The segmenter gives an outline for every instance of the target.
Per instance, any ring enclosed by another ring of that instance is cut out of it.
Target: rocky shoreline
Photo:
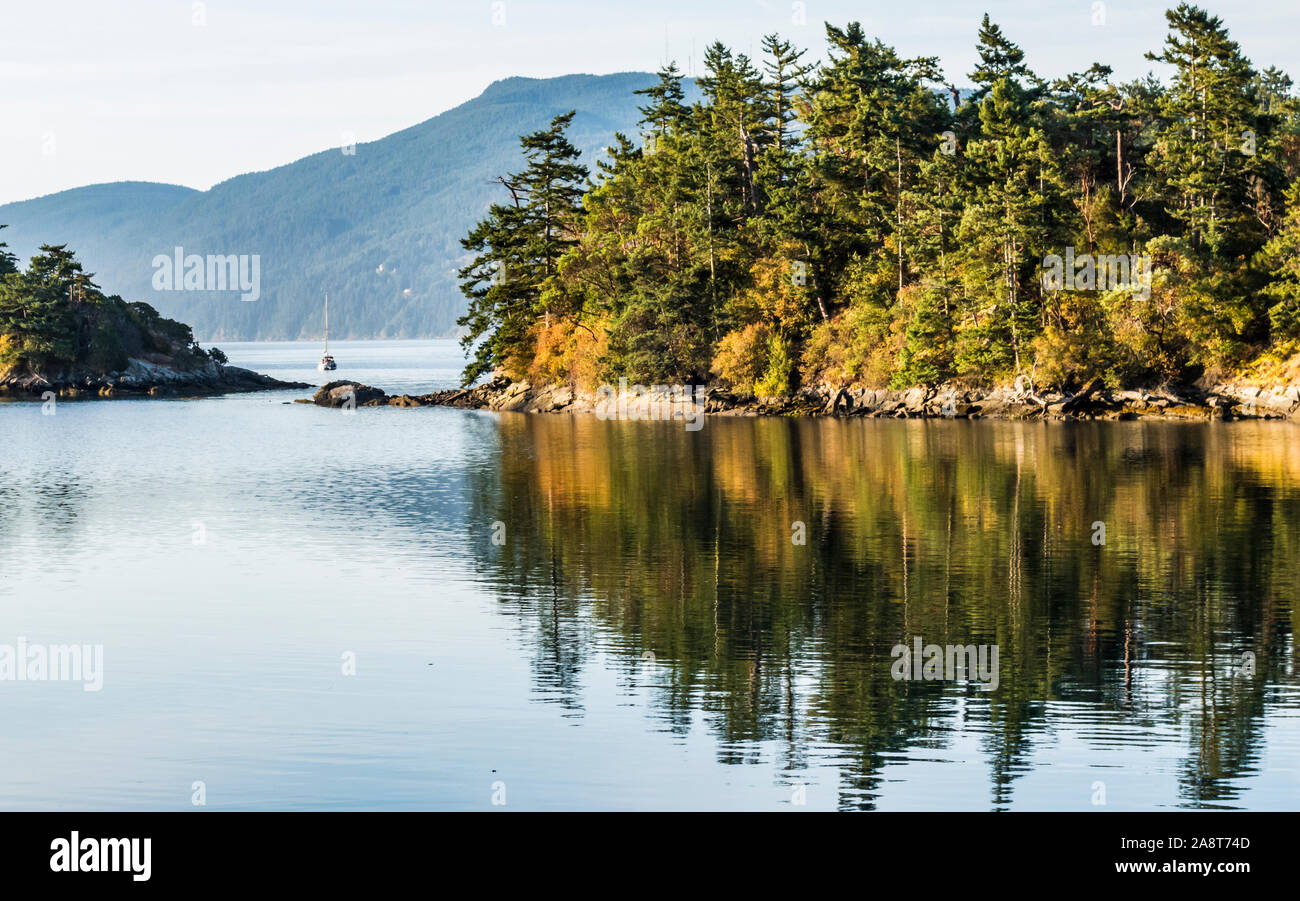
[[[1083,420],[1165,419],[1170,420],[1300,420],[1300,385],[1222,384],[1204,388],[1144,390],[1112,390],[1094,381],[1075,394],[1024,391],[1004,387],[980,392],[954,388],[873,389],[817,386],[783,398],[759,398],[714,387],[682,388],[677,393],[633,395],[620,404],[618,419],[691,419],[701,402],[705,414],[731,416],[832,416],[836,417]],[[598,394],[563,385],[534,386],[500,376],[475,388],[446,390],[423,395],[389,395],[380,389],[345,380],[332,382],[319,389],[313,398],[297,402],[329,407],[358,406],[437,406],[530,413],[594,413],[618,394]]]
[[[194,369],[181,369],[133,357],[125,370],[107,374],[76,372],[54,376],[31,374],[0,379],[0,398],[24,400],[41,400],[51,392],[60,399],[144,397],[197,397],[261,391],[311,388],[310,383],[284,382],[250,370],[211,361]]]

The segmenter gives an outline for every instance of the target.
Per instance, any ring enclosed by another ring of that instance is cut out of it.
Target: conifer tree
[[[659,135],[667,135],[670,131],[679,128],[689,114],[689,109],[684,105],[685,93],[682,83],[682,75],[673,61],[658,71],[658,83],[648,88],[637,90],[634,94],[646,96],[649,101],[646,106],[639,107],[642,117],[641,124],[650,126]]]
[[[1028,376],[1035,388],[1074,386],[1099,375],[1116,382],[1187,378],[1249,361],[1250,355],[1300,350],[1300,224],[1300,105],[1289,77],[1276,69],[1255,72],[1218,19],[1187,3],[1169,12],[1170,38],[1155,60],[1173,66],[1167,86],[1155,73],[1121,85],[1101,62],[1047,85],[1029,66],[1024,53],[987,15],[981,24],[970,93],[945,85],[934,58],[905,59],[854,23],[826,26],[828,56],[816,69],[803,64],[803,52],[775,34],[765,38],[762,66],[716,42],[706,50],[699,100],[687,109],[685,83],[672,63],[643,91],[644,142],[618,135],[583,198],[584,172],[561,130],[524,139],[529,167],[501,182],[511,193],[465,241],[476,257],[462,273],[471,303],[463,324],[476,355],[465,375],[471,380],[496,367],[655,383],[716,379],[737,389],[779,394],[818,381],[883,385],[1007,383]],[[1085,280],[1070,289],[1043,284],[1046,256],[1152,254],[1156,279],[1146,296]]]
[[[1221,19],[1184,2],[1165,14],[1171,28],[1162,53],[1148,53],[1146,58],[1175,67],[1171,88],[1165,93],[1160,110],[1164,127],[1156,162],[1170,214],[1180,222],[1191,246],[1230,256],[1258,237],[1249,212],[1247,191],[1250,157],[1256,155],[1261,138],[1253,71],[1237,44],[1231,41]]]
[[[17,259],[15,255],[9,251],[7,243],[0,239],[0,277],[13,273],[18,271],[16,263]],[[0,224],[0,230],[9,227],[5,224]]]
[[[463,292],[469,299],[468,311],[458,322],[465,330],[461,344],[475,354],[463,377],[467,385],[495,368],[510,365],[512,357],[527,356],[536,337],[533,330],[540,317],[571,312],[553,283],[561,257],[576,244],[582,194],[589,170],[577,162],[580,154],[565,135],[574,115],[572,111],[554,118],[549,128],[523,137],[521,143],[527,163],[524,171],[499,180],[511,195],[512,203],[492,205],[486,218],[473,228],[461,244],[476,257],[460,271]]]

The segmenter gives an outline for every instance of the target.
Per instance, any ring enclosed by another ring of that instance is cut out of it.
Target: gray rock
[[[312,402],[319,406],[339,408],[351,402],[354,406],[373,405],[377,403],[388,403],[388,398],[384,391],[349,380],[341,380],[328,383],[317,391]]]

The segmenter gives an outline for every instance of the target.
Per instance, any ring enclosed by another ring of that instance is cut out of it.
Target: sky
[[[1142,57],[1163,43],[1165,4],[1134,0],[858,0],[637,0],[205,0],[4,0],[0,66],[0,204],[88,184],[128,180],[167,182],[202,189],[241,173],[273,168],[326,148],[381,138],[471,99],[494,81],[514,75],[546,77],[579,72],[655,71],[667,58],[697,72],[704,46],[716,39],[758,58],[762,35],[776,31],[819,58],[824,52],[824,22],[860,21],[868,32],[908,56],[937,55],[951,81],[967,85],[978,25],[985,10],[1027,52],[1027,61],[1041,76],[1056,77],[1104,61],[1123,79],[1162,69]],[[1210,0],[1203,4],[1222,17],[1257,68],[1275,64],[1300,80],[1300,4],[1293,0]]]

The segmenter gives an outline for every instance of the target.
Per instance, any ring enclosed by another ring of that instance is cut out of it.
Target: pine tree
[[[1029,369],[1026,351],[1041,321],[1042,306],[1041,285],[1038,275],[1044,253],[1058,248],[1051,211],[1058,207],[1059,177],[1056,160],[1032,111],[1028,92],[1007,76],[995,83],[980,105],[981,136],[968,145],[971,187],[961,226],[962,267],[972,321],[961,366],[988,374],[1019,375]]]
[[[461,344],[475,353],[462,378],[467,385],[494,369],[511,365],[514,358],[528,357],[539,318],[573,313],[563,292],[554,283],[561,257],[576,245],[583,190],[589,172],[578,160],[580,153],[565,135],[574,115],[572,111],[554,118],[549,128],[520,139],[527,165],[521,173],[499,179],[511,194],[511,204],[494,204],[461,244],[476,257],[459,272],[463,291],[470,301],[466,314],[457,322],[466,330]]]
[[[0,337],[4,338],[0,352],[0,370],[19,368],[34,372],[66,369],[77,359],[80,340],[78,319],[73,316],[73,305],[85,302],[86,291],[90,293],[92,303],[98,295],[96,288],[66,245],[42,245],[26,271],[9,273],[0,280]]]
[[[1235,255],[1253,243],[1258,246],[1258,230],[1250,215],[1247,185],[1252,161],[1261,139],[1256,97],[1253,90],[1254,72],[1219,18],[1185,2],[1165,14],[1171,28],[1162,53],[1148,53],[1146,58],[1176,67],[1173,82],[1160,107],[1164,128],[1156,161],[1171,215],[1180,222],[1191,245],[1226,257]]]
[[[1287,345],[1287,350],[1294,350],[1300,339],[1300,181],[1292,184],[1287,195],[1287,211],[1285,221],[1279,232],[1264,248],[1261,261],[1272,277],[1264,291],[1273,303],[1268,312],[1274,340]]]
[[[820,268],[843,269],[850,259],[891,252],[895,259],[895,287],[900,290],[907,280],[906,245],[907,194],[919,170],[938,146],[950,118],[939,95],[928,85],[940,79],[935,59],[906,60],[880,41],[868,42],[858,22],[842,29],[827,25],[831,56],[812,88],[807,132],[814,154],[816,220],[823,255]]]
[[[704,60],[706,74],[696,81],[708,102],[698,110],[701,121],[701,135],[710,163],[721,166],[724,189],[733,186],[724,196],[724,203],[731,195],[735,200],[727,205],[741,218],[761,213],[765,199],[760,195],[757,173],[758,163],[773,137],[767,125],[774,111],[760,74],[744,54],[735,55],[719,41],[706,48]]]
[[[998,25],[991,22],[989,15],[984,13],[978,35],[977,52],[981,61],[969,76],[978,86],[971,99],[977,105],[992,90],[993,86],[1004,79],[1008,79],[1019,85],[1022,80],[1038,82],[1024,63],[1025,53],[1019,46],[1007,38]]]
[[[682,84],[682,76],[674,61],[659,70],[658,74],[659,82],[651,87],[635,91],[634,94],[647,96],[649,101],[648,105],[638,108],[642,115],[641,125],[649,125],[661,136],[679,128],[689,114],[689,109],[684,105],[685,93]]]
[[[0,278],[8,274],[18,272],[16,255],[9,251],[7,243],[0,239]],[[5,224],[0,224],[0,230],[9,227]]]
[[[795,106],[797,93],[803,80],[815,67],[800,62],[807,51],[795,47],[775,33],[763,37],[763,49],[767,56],[763,65],[766,76],[764,87],[767,93],[767,109],[771,118],[771,132],[770,149],[773,154],[780,154],[783,160],[793,157],[800,143],[793,127],[798,118]]]

